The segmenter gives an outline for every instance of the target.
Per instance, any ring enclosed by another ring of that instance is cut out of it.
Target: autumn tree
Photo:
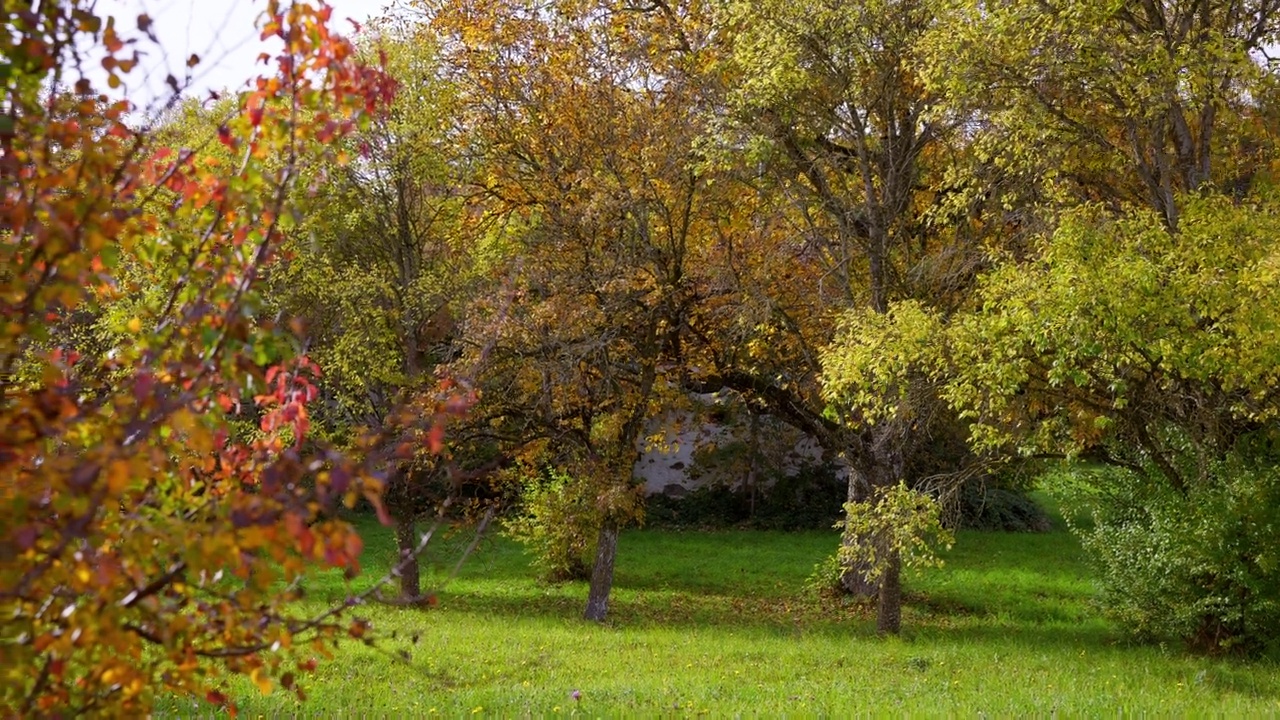
[[[1194,2],[1177,0],[1117,6],[1103,2],[1082,2],[1066,6],[1018,1],[993,8],[966,2],[950,2],[925,46],[929,59],[927,80],[954,105],[975,108],[989,131],[981,141],[985,151],[1013,173],[1033,169],[1066,197],[1104,203],[1115,210],[1134,203],[1157,209],[1168,229],[1177,230],[1180,213],[1178,196],[1217,187],[1221,191],[1246,190],[1270,143],[1254,108],[1267,93],[1269,72],[1256,59],[1275,38],[1275,2]],[[974,88],[998,89],[976,104]]]
[[[326,512],[363,494],[377,502],[377,457],[361,464],[307,442],[317,372],[288,331],[262,314],[261,278],[299,216],[298,178],[391,96],[392,84],[382,72],[356,63],[352,44],[328,30],[329,8],[268,1],[259,22],[262,36],[277,43],[268,74],[238,96],[208,142],[226,147],[224,159],[165,144],[163,136],[130,120],[141,109],[111,95],[157,39],[146,14],[128,20],[97,15],[93,3],[68,0],[6,8],[3,38],[3,118],[0,122],[0,176],[5,198],[0,234],[0,515],[0,659],[4,713],[143,715],[159,691],[186,693],[224,704],[217,682],[225,672],[248,674],[262,688],[296,688],[296,672],[312,667],[325,639],[366,630],[337,609],[303,618],[289,605],[302,574],[317,564],[359,572],[360,539],[347,524],[326,518]],[[256,406],[257,432],[240,438],[231,431],[230,416]],[[97,87],[88,67],[105,68],[107,88]],[[183,83],[168,79],[175,98]],[[432,407],[415,411],[431,422]]]
[[[972,420],[974,443],[989,452],[1082,457],[1111,469],[1077,476],[1097,512],[1097,525],[1084,538],[1101,571],[1108,606],[1136,635],[1182,638],[1205,650],[1259,649],[1277,638],[1271,510],[1275,493],[1272,329],[1275,183],[1269,148],[1274,148],[1276,117],[1269,101],[1274,75],[1255,59],[1278,32],[1274,3],[1076,3],[1070,7],[1031,2],[994,5],[950,3],[924,44],[932,60],[927,80],[948,105],[975,113],[971,144],[1004,170],[1039,187],[1036,240],[1020,255],[1003,255],[965,312],[947,319],[919,304],[897,303],[880,329],[879,353],[852,337],[835,365],[846,381],[869,377],[890,386],[906,367],[932,374],[950,403]],[[989,103],[974,103],[975,87],[1000,87]]]
[[[358,439],[363,427],[397,438],[398,410],[407,397],[432,392],[443,379],[436,370],[455,355],[459,309],[477,286],[477,258],[487,246],[469,235],[466,208],[467,162],[455,137],[451,91],[441,75],[432,41],[420,27],[385,18],[365,27],[360,52],[371,59],[381,58],[401,90],[389,107],[336,144],[349,159],[311,168],[311,213],[291,231],[286,246],[287,257],[270,275],[269,303],[305,323],[304,340],[324,375],[318,385],[323,397],[315,412],[317,422],[341,444]],[[454,496],[459,469],[437,434],[419,443],[422,451],[391,466],[383,500],[395,523],[395,536],[403,561],[400,573],[400,602],[423,600],[415,552],[421,540],[415,524]],[[465,434],[456,425],[449,445],[461,450]]]
[[[955,168],[971,161],[955,138],[961,115],[944,112],[922,80],[920,43],[936,20],[936,7],[922,0],[840,3],[818,2],[729,3],[720,15],[732,45],[729,82],[730,111],[720,133],[747,164],[763,171],[749,181],[768,201],[774,217],[741,234],[740,287],[753,320],[729,329],[744,341],[721,344],[717,372],[706,381],[746,393],[816,437],[831,454],[845,457],[850,468],[849,499],[857,503],[908,478],[914,460],[927,453],[935,427],[948,421],[925,373],[903,374],[875,406],[889,411],[874,412],[842,388],[823,384],[823,348],[841,341],[840,328],[847,323],[875,324],[899,300],[914,300],[947,313],[960,306],[981,262],[985,227],[969,219],[981,214],[986,199],[952,191],[947,182]],[[856,593],[898,597],[898,564],[889,561],[874,583],[852,566],[846,570],[845,586]],[[898,631],[900,602],[881,602],[880,631]],[[872,548],[877,538],[848,536],[847,542]]]
[[[661,398],[678,395],[680,365],[689,315],[709,286],[703,274],[721,198],[696,151],[704,100],[695,81],[709,36],[697,33],[696,8],[659,3],[647,9],[604,2],[559,2],[542,5],[497,1],[427,6],[426,13],[442,35],[460,87],[473,144],[483,155],[487,171],[482,178],[486,214],[503,220],[506,236],[516,245],[509,296],[473,308],[477,323],[491,323],[490,377],[501,378],[509,411],[576,482],[592,483],[600,517],[586,618],[601,621],[606,615],[619,529],[639,516],[639,490],[631,476],[648,419],[658,411]]]

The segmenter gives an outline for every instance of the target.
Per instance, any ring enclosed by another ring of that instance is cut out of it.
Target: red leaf
[[[436,423],[429,431],[427,439],[430,451],[434,454],[439,454],[443,449],[444,428],[442,423]]]

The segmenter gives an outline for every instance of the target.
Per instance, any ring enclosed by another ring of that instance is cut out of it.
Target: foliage
[[[959,0],[946,4],[920,47],[929,61],[922,80],[940,95],[940,107],[970,114],[974,151],[1037,199],[1006,227],[1036,241],[1000,253],[968,311],[949,324],[942,368],[947,400],[972,422],[974,444],[986,452],[1077,457],[1125,470],[1083,475],[1079,483],[1119,504],[1113,515],[1103,512],[1092,549],[1107,572],[1108,601],[1143,634],[1174,632],[1175,619],[1201,614],[1201,621],[1180,625],[1184,638],[1209,650],[1245,631],[1227,606],[1201,599],[1240,595],[1250,583],[1235,558],[1191,553],[1198,523],[1234,527],[1239,505],[1225,501],[1237,481],[1251,485],[1249,465],[1261,461],[1249,439],[1274,432],[1276,413],[1276,238],[1274,63],[1259,61],[1280,32],[1280,17],[1273,2],[1180,2],[1125,4],[1085,1],[1065,6],[1018,0],[995,6]],[[1145,561],[1177,549],[1199,559],[1194,589],[1164,594],[1162,572]],[[1128,515],[1142,497],[1153,504],[1137,517]],[[984,98],[973,90],[996,86],[1003,92]]]
[[[505,522],[507,534],[525,545],[531,554],[533,563],[543,578],[551,582],[586,579],[590,576],[591,562],[594,556],[596,536],[603,521],[603,513],[597,502],[598,489],[588,482],[573,478],[561,471],[549,469],[542,472],[525,473],[519,513]]]
[[[659,494],[646,498],[646,525],[658,527],[698,529],[740,527],[777,530],[797,530],[829,528],[837,520],[847,496],[847,485],[832,467],[824,465],[805,465],[792,474],[769,478],[769,485],[753,489],[721,483],[700,486],[677,498]]]
[[[697,487],[678,497],[661,494],[650,494],[645,501],[647,524],[652,527],[678,529],[702,529],[735,527],[749,522],[751,517],[750,498],[747,493],[724,483],[711,483]]]
[[[806,579],[803,587],[806,593],[826,601],[831,601],[841,597],[845,594],[841,580],[845,568],[841,561],[838,553],[832,553],[825,556],[814,565],[810,574]]]
[[[386,20],[372,24],[359,56],[379,60],[402,89],[385,110],[342,139],[340,150],[360,160],[352,163],[333,163],[315,168],[310,179],[316,185],[309,212],[288,238],[288,260],[272,273],[269,300],[273,308],[304,320],[311,355],[326,373],[320,384],[327,398],[318,420],[337,427],[380,426],[394,408],[400,393],[434,385],[436,367],[448,359],[457,309],[469,298],[474,276],[473,254],[483,245],[462,233],[467,227],[461,216],[465,200],[456,190],[468,171],[456,142],[451,142],[453,99],[451,86],[439,77],[440,64],[429,36],[420,29]]]
[[[1269,194],[1259,194],[1243,204],[1216,194],[1185,198],[1176,234],[1163,228],[1155,211],[1132,210],[1117,217],[1091,206],[1067,214],[1034,261],[1003,264],[985,280],[980,309],[957,320],[951,327],[952,376],[944,393],[973,420],[974,442],[989,448],[1015,446],[1025,453],[1062,453],[1099,460],[1126,470],[1118,474],[1089,476],[1116,507],[1102,513],[1088,547],[1098,555],[1115,613],[1131,620],[1138,635],[1178,633],[1193,643],[1257,644],[1276,629],[1259,613],[1257,626],[1244,627],[1236,609],[1221,599],[1247,597],[1267,571],[1243,569],[1230,552],[1202,554],[1208,548],[1222,548],[1228,535],[1206,538],[1202,525],[1228,533],[1251,516],[1239,500],[1271,482],[1248,467],[1262,461],[1251,438],[1270,432],[1278,409],[1275,391],[1280,346],[1276,344],[1277,203]]]
[[[155,38],[148,15],[138,16],[136,34],[77,0],[6,9],[2,70],[4,119],[0,126],[0,176],[6,197],[0,223],[0,437],[0,712],[22,715],[144,715],[161,689],[225,702],[214,683],[224,672],[247,674],[259,688],[298,689],[296,672],[312,668],[326,638],[368,629],[336,608],[304,617],[290,604],[301,576],[316,564],[358,573],[361,538],[325,513],[364,494],[376,501],[379,485],[368,467],[306,443],[317,372],[286,331],[263,316],[259,281],[296,219],[295,186],[305,166],[325,158],[328,142],[351,131],[390,96],[392,85],[381,71],[353,63],[351,44],[328,29],[329,8],[269,1],[260,20],[262,35],[280,41],[279,55],[265,58],[275,71],[229,103],[230,113],[204,141],[227,150],[224,159],[167,144],[163,134],[130,124],[131,104],[98,92],[81,68],[103,67],[108,88],[117,90]],[[260,431],[250,438],[232,437],[228,425],[239,412],[252,412]],[[175,102],[181,84],[170,77]]]
[[[1213,463],[1211,484],[1198,484],[1187,497],[1146,475],[1119,468],[1060,469],[1058,487],[1075,507],[1092,513],[1092,526],[1076,527],[1098,573],[1106,612],[1133,636],[1146,640],[1183,640],[1196,651],[1254,655],[1276,649],[1280,631],[1280,556],[1279,516],[1280,474],[1275,470],[1274,448],[1265,460],[1233,458]]]
[[[1275,334],[1278,207],[1274,198],[1261,197],[1243,206],[1221,196],[1188,199],[1179,234],[1163,231],[1153,212],[1136,210],[1115,218],[1093,207],[1069,215],[1034,262],[1004,264],[988,278],[981,295],[981,310],[955,323],[953,338],[957,376],[947,389],[948,397],[975,419],[974,436],[979,445],[997,445],[1014,437],[1029,451],[1063,448],[1080,453],[1118,435],[1129,439],[1159,464],[1167,454],[1179,452],[1182,440],[1160,438],[1166,427],[1182,427],[1191,453],[1214,453],[1227,449],[1241,428],[1275,417],[1278,345]],[[1169,466],[1170,483],[1183,485],[1191,480]],[[1015,422],[1024,429],[1011,435]]]
[[[1025,491],[985,481],[965,483],[959,491],[957,529],[967,529],[989,531],[1030,532],[1044,532],[1050,530],[1051,522],[1045,512]]]
[[[590,469],[572,474],[577,482],[589,478],[605,513],[586,615],[599,620],[606,615],[617,529],[638,517],[633,469],[646,421],[660,410],[662,400],[676,396],[689,315],[709,289],[705,277],[725,199],[713,173],[702,166],[696,147],[704,121],[705,88],[696,82],[707,40],[693,34],[702,11],[695,5],[673,8],[616,7],[613,2],[560,0],[536,6],[520,0],[484,0],[475,3],[423,2],[444,51],[446,73],[456,80],[466,145],[483,166],[470,187],[478,201],[474,209],[513,252],[500,271],[508,278],[502,291],[477,300],[464,320],[475,332],[457,364],[480,368],[485,383],[502,391],[488,393],[489,408],[500,426],[518,428],[509,452],[527,458],[548,446],[552,455],[575,455]]]
[[[974,137],[975,152],[1015,181],[1039,186],[1051,208],[1062,203],[1098,202],[1110,205],[1141,204],[1156,212],[1165,228],[1180,226],[1180,196],[1211,188],[1230,194],[1248,191],[1255,174],[1274,158],[1274,122],[1261,113],[1272,86],[1272,68],[1254,59],[1278,38],[1277,7],[1267,0],[1237,3],[1178,0],[1122,5],[1108,0],[1081,0],[1066,6],[1019,0],[994,5],[968,0],[949,0],[939,4],[938,19],[920,45],[924,82],[951,112],[965,112],[979,131]],[[1022,224],[1034,213],[1022,212]],[[979,92],[996,86],[998,93]]]
[[[943,563],[936,553],[936,547],[950,548],[954,541],[954,534],[942,526],[940,506],[929,496],[910,489],[903,482],[895,486],[877,489],[872,497],[863,502],[850,502],[845,505],[846,518],[836,525],[842,529],[847,542],[839,549],[839,558],[843,564],[858,568],[868,582],[877,582],[895,559],[907,567],[936,567]]]
[[[891,305],[886,312],[876,312],[866,309],[849,310],[841,316],[833,342],[821,351],[823,395],[831,403],[829,413],[850,415],[869,425],[885,420],[914,421],[914,406],[909,397],[918,376],[930,374],[943,344],[940,340],[942,323],[938,315],[917,301],[905,300]]]

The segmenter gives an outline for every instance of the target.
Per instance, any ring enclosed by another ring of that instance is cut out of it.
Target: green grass
[[[834,549],[836,534],[739,531],[696,533],[638,530],[622,536],[609,623],[599,626],[579,620],[586,593],[585,583],[549,587],[533,581],[521,548],[500,537],[488,538],[432,608],[361,607],[381,637],[377,649],[349,643],[304,680],[310,700],[303,706],[284,693],[263,696],[245,680],[227,686],[245,716],[305,715],[379,717],[482,714],[502,716],[590,715],[843,716],[853,715],[1041,715],[1274,716],[1280,714],[1280,676],[1274,663],[1249,664],[1188,656],[1178,648],[1130,646],[1097,612],[1090,599],[1093,589],[1077,543],[1063,530],[1037,535],[962,532],[944,568],[910,576],[902,638],[878,639],[870,613],[848,603],[820,603],[800,590],[816,562]],[[393,555],[389,530],[365,524],[369,575],[384,570]],[[310,586],[311,604],[343,598],[350,588],[331,575]],[[437,547],[428,560],[429,572],[444,576],[466,537]],[[156,710],[162,715],[209,715],[211,706],[186,699],[166,699]]]

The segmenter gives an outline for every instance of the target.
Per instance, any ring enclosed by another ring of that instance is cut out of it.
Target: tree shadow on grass
[[[604,626],[618,630],[664,628],[682,631],[730,631],[737,634],[748,633],[768,637],[812,636],[836,639],[871,639],[875,637],[874,609],[847,601],[823,603],[807,597],[763,598],[718,594],[694,594],[681,590],[656,591],[632,590],[617,593],[610,603],[609,619]],[[958,644],[1033,645],[1047,647],[1112,647],[1119,637],[1104,621],[1077,622],[1072,619],[1046,621],[951,605],[940,605],[914,598],[907,604],[903,638],[909,641],[916,639]],[[580,620],[587,591],[584,582],[542,592],[512,593],[469,592],[442,596],[440,607],[447,612],[458,612],[505,619],[524,618],[572,622]]]

